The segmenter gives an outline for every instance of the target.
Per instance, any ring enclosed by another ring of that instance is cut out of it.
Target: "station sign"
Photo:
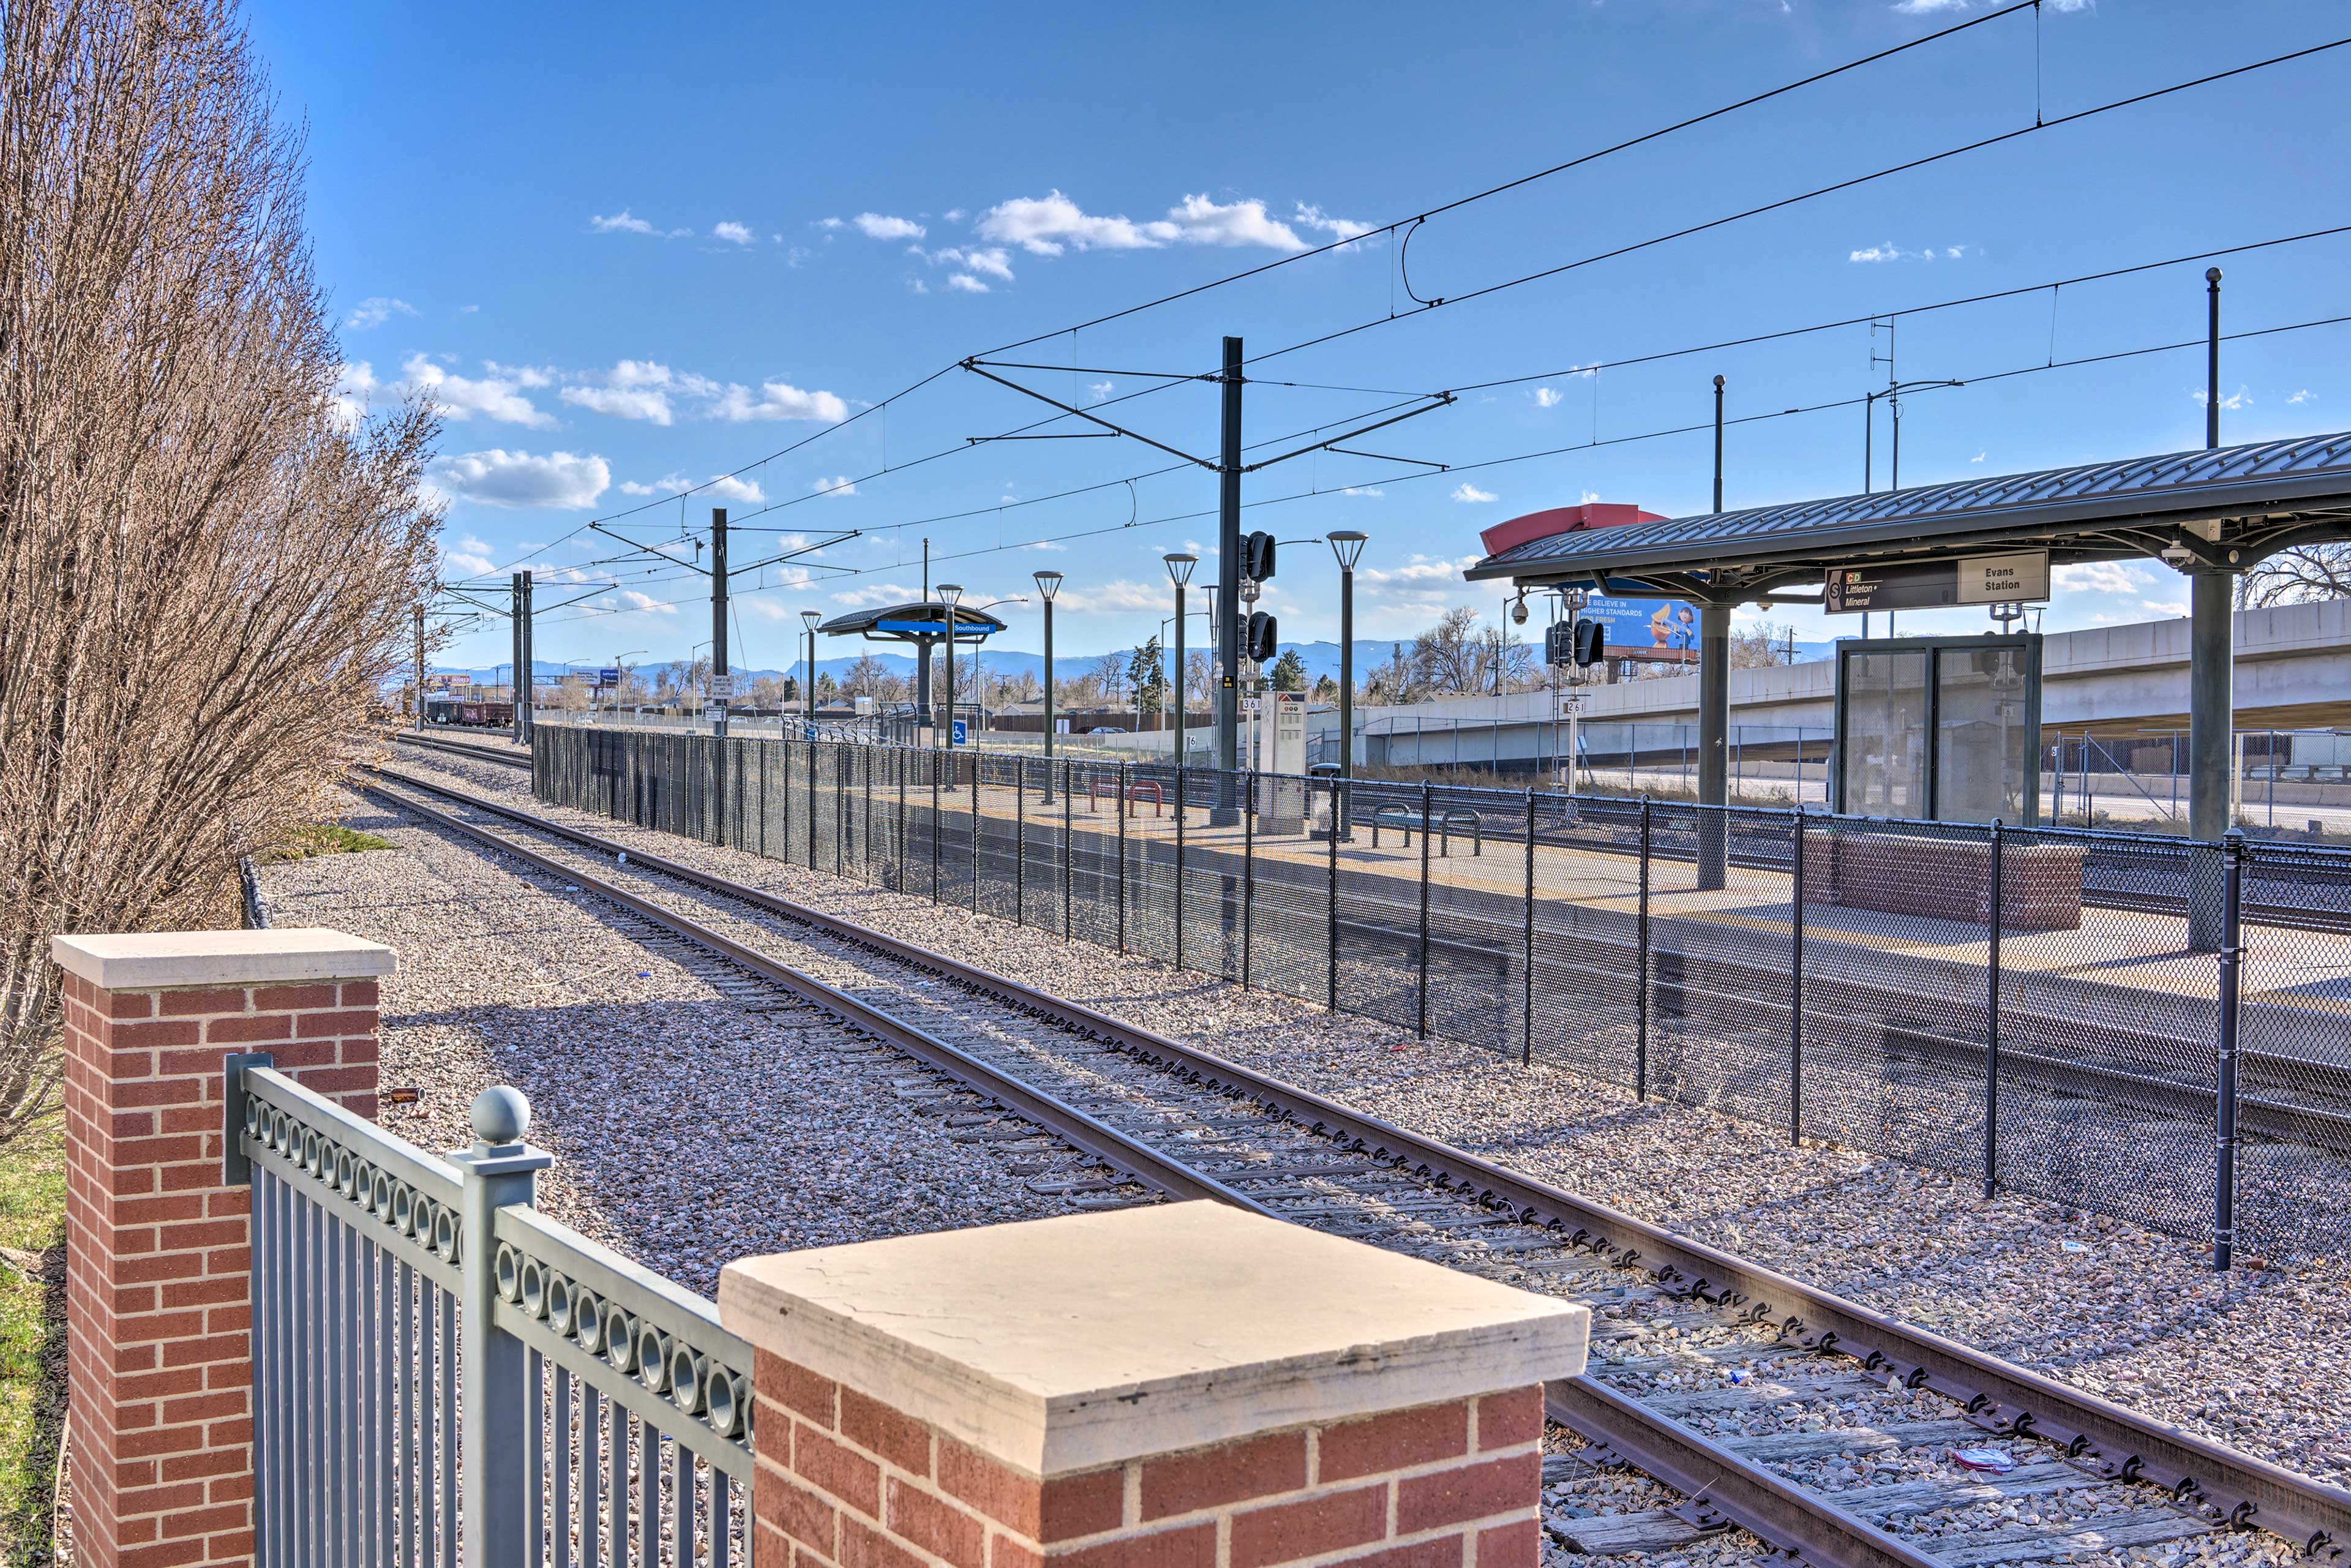
[[[601,667],[597,672],[597,685],[604,686],[618,686],[621,683],[621,670],[617,667]]]
[[[1888,564],[1881,567],[1833,568],[1826,574],[1823,610],[1832,614],[2047,601],[2051,591],[2050,557],[2047,551],[2024,551],[1971,557],[1942,561]]]

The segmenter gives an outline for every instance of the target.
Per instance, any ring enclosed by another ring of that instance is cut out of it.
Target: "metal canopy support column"
[[[1728,837],[1728,776],[1727,760],[1729,650],[1731,606],[1709,601],[1700,606],[1699,730],[1698,851],[1697,888],[1702,891],[1722,889],[1726,881]]]
[[[2217,845],[2231,824],[2232,627],[2234,573],[2203,569],[2191,572],[2190,722],[2189,745],[2189,834],[2197,842],[2189,916],[2190,951],[2213,952],[2221,946],[2220,867]]]
[[[723,737],[728,733],[726,716],[730,696],[718,695],[719,684],[730,674],[727,635],[728,601],[727,510],[715,507],[712,512],[711,563],[712,614],[713,734]]]

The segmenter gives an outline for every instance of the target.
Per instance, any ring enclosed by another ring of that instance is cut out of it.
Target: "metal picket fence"
[[[540,800],[759,853],[1383,1020],[1417,1034],[1557,1064],[1634,1090],[1914,1160],[1982,1183],[2132,1216],[2220,1247],[2338,1248],[2350,1239],[2351,854],[2262,843],[1837,817],[1819,812],[1370,780],[1347,781],[991,753],[574,730],[538,732],[534,777]]]
[[[718,1324],[715,1305],[535,1212],[533,1177],[551,1158],[520,1142],[528,1120],[496,1090],[476,1103],[476,1132],[490,1135],[451,1161],[431,1155],[271,1070],[264,1052],[228,1058],[229,1179],[251,1184],[256,1559],[266,1568],[455,1568],[461,1563],[573,1568],[747,1564],[751,1452],[750,1346]]]

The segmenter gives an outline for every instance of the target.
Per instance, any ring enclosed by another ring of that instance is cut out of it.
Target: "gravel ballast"
[[[496,796],[613,839],[736,878],[1117,1015],[1602,1201],[2050,1375],[2159,1419],[2340,1486],[2351,1479],[2351,1272],[2340,1258],[2270,1259],[2220,1275],[2196,1245],[2127,1222],[2010,1194],[1987,1201],[1973,1183],[1844,1147],[1788,1147],[1783,1132],[1680,1103],[1637,1103],[1629,1093],[1541,1062],[1531,1067],[1292,1000],[776,862],[532,802],[521,770],[401,748],[398,768]],[[858,1113],[834,1103],[824,1113],[846,1120]]]

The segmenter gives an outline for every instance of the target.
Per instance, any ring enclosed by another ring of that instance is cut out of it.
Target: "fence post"
[[[552,1156],[523,1142],[531,1117],[526,1097],[510,1087],[485,1089],[470,1107],[475,1145],[451,1157],[461,1171],[459,1356],[463,1380],[460,1470],[465,1568],[500,1568],[523,1561],[530,1525],[538,1513],[538,1499],[526,1468],[531,1432],[526,1403],[528,1354],[521,1341],[496,1325],[495,1312],[499,1294],[496,1213],[500,1207],[533,1206],[536,1172],[552,1164]]]
[[[1792,902],[1790,1134],[1792,1145],[1801,1146],[1802,1139],[1802,1062],[1805,866],[1805,813],[1800,802],[1795,810],[1792,841]],[[1727,845],[1730,839],[1728,808],[1723,812],[1723,838]]]
[[[2227,1271],[2231,1266],[2235,1242],[2234,1207],[2238,1134],[2238,1075],[2241,946],[2241,885],[2247,838],[2241,828],[2231,826],[2222,840],[2223,880],[2222,940],[2219,959],[2214,1270]]]
[[[979,800],[981,784],[980,774],[981,755],[972,751],[968,756],[971,781],[969,811],[970,821],[970,849],[969,864],[970,906],[975,915],[978,910],[978,895],[980,878],[980,822]]]
[[[1244,860],[1241,900],[1238,913],[1241,942],[1240,983],[1244,990],[1249,988],[1251,977],[1252,939],[1250,911],[1254,890],[1254,826],[1259,782],[1254,771],[1245,773],[1244,798],[1242,811],[1244,830]]]
[[[925,751],[926,768],[930,777],[932,800],[929,825],[931,872],[931,893],[935,904],[940,903],[940,844],[943,810],[938,752]]]
[[[1989,907],[1987,916],[1988,956],[1986,1109],[1984,1195],[1989,1199],[1994,1196],[1997,1188],[2000,1096],[2001,926],[2003,915],[2004,832],[2002,821],[1996,816],[1990,824],[1989,856]]]
[[[1050,788],[1052,771],[1057,766],[1061,771],[1061,801],[1063,810],[1062,862],[1062,894],[1063,913],[1062,934],[1065,943],[1073,938],[1073,861],[1074,857],[1073,809],[1071,798],[1071,781],[1070,766],[1067,762],[1055,763],[1048,761],[1048,783]]]
[[[1025,817],[1026,757],[1015,757],[1016,849],[1015,862],[1016,924],[1025,925],[1025,867],[1026,854]]]
[[[1184,925],[1186,843],[1185,804],[1185,771],[1179,757],[1176,773],[1176,863],[1173,906],[1175,967],[1184,969]]]
[[[1343,803],[1341,781],[1334,778],[1330,783],[1332,793],[1331,830],[1328,844],[1326,1008],[1334,1014],[1337,1010],[1340,925],[1337,895],[1339,860],[1338,847],[1343,831],[1341,812]]]
[[[1118,950],[1122,955],[1127,951],[1126,928],[1127,883],[1126,867],[1126,824],[1129,765],[1122,761],[1117,766],[1116,788],[1117,793],[1116,808],[1118,856],[1117,864],[1117,925]]]
[[[1636,1100],[1646,1103],[1647,1091],[1650,1014],[1649,998],[1650,900],[1653,833],[1653,810],[1650,796],[1643,794],[1640,811],[1636,936],[1636,1039],[1635,1071]]]
[[[1522,1065],[1531,1065],[1535,917],[1535,861],[1536,844],[1535,814],[1536,791],[1531,788],[1526,792],[1524,913],[1521,1014],[1522,1041]]]
[[[152,1559],[199,1568],[252,1568],[265,1500],[256,1506],[256,1421],[271,1417],[255,1400],[250,1176],[230,1129],[243,1128],[242,1071],[266,1064],[362,1117],[376,1113],[380,977],[393,972],[392,949],[331,930],[260,929],[52,937],[49,955],[62,969],[63,1122],[67,1146],[67,1432],[71,1445],[78,1561],[108,1564]]]
[[[1428,1033],[1429,905],[1430,898],[1430,844],[1433,807],[1433,784],[1424,780],[1421,815],[1421,847],[1419,925],[1417,1034],[1425,1040]]]
[[[807,772],[807,864],[811,873],[816,870],[818,774],[817,759],[820,744],[812,737],[804,743],[808,757]]]
[[[766,828],[768,801],[768,744],[763,741],[757,743],[758,784],[758,852],[763,859],[767,856],[767,840]]]

